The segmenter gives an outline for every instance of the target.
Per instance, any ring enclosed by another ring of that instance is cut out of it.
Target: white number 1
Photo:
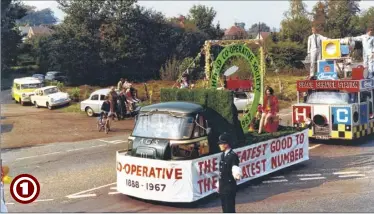
[[[22,195],[28,195],[28,182],[23,182],[20,186],[22,189]]]

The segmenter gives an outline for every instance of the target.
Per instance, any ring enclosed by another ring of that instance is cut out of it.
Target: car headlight
[[[128,139],[128,151],[131,151],[133,147],[133,140]]]

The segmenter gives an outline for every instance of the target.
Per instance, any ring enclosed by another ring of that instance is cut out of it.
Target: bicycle
[[[99,132],[100,132],[104,129],[107,135],[110,130],[110,120],[107,114],[103,112],[97,123],[97,127]]]

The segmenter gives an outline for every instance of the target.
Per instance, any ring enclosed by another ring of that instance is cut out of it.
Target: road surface
[[[59,143],[13,150],[3,150],[1,156],[4,164],[9,166],[13,177],[19,174],[26,173],[34,175],[39,181],[41,185],[41,192],[38,199],[34,203],[27,205],[19,204],[12,199],[9,190],[9,185],[5,186],[6,201],[9,212],[221,212],[220,202],[216,194],[195,205],[175,204],[168,204],[144,201],[119,194],[116,189],[115,151],[127,148],[127,136],[125,135],[101,139],[70,143]],[[374,185],[372,181],[374,176],[374,140],[368,140],[362,145],[335,145],[310,143],[310,161],[305,163],[250,182],[239,189],[237,196],[237,212],[374,212]],[[290,115],[286,110],[280,113],[285,121],[289,120]]]
[[[115,151],[127,148],[126,136],[75,143],[61,143],[2,152],[2,160],[10,167],[12,176],[27,172],[37,177],[41,185],[41,192],[37,201],[28,205],[19,204],[12,199],[9,192],[9,185],[6,185],[6,202],[10,212],[221,212],[220,202],[215,195],[210,197],[199,204],[194,206],[181,204],[174,205],[143,201],[125,196],[116,192]],[[358,146],[346,146],[319,144],[310,144],[310,161],[300,165],[254,181],[241,187],[237,195],[237,212],[374,212],[374,206],[372,202],[374,195],[374,186],[372,180],[374,176],[374,141]]]

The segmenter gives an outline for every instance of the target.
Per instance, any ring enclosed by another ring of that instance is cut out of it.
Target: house
[[[233,40],[242,39],[246,39],[248,37],[248,33],[244,30],[245,24],[243,23],[235,23],[235,25],[226,30],[224,34],[224,39]]]
[[[270,35],[272,34],[269,32],[261,32],[257,34],[256,39],[263,40],[264,40]]]
[[[43,26],[32,26],[31,28],[30,26],[28,33],[27,38],[32,38],[36,36],[47,36],[52,35],[54,31],[51,29],[47,27]]]
[[[24,42],[26,41],[30,26],[26,25],[27,26],[19,26],[18,29],[20,32],[21,37],[22,35],[22,41]]]

